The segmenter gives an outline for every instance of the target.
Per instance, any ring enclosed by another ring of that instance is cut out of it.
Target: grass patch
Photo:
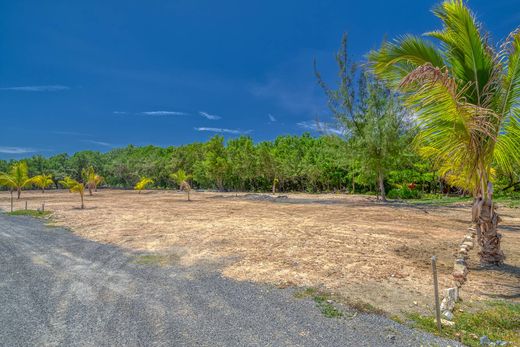
[[[165,266],[179,261],[180,257],[176,255],[172,254],[167,255],[157,254],[145,254],[143,255],[139,255],[134,258],[133,263],[140,265],[150,265]]]
[[[320,291],[315,288],[308,288],[294,293],[294,297],[301,299],[306,298],[312,298],[316,305],[320,310],[323,315],[328,318],[339,318],[343,316],[343,313],[335,307],[332,303],[331,296],[328,294]]]
[[[49,211],[32,210],[28,209],[29,210],[18,210],[11,212],[7,212],[8,215],[15,216],[28,216],[38,218],[43,218],[48,216],[52,213]]]
[[[449,196],[447,197],[443,195],[431,195],[426,195],[420,199],[414,199],[406,200],[410,203],[421,205],[440,206],[445,206],[457,203],[472,203],[472,197]]]
[[[509,346],[520,346],[520,304],[500,302],[491,302],[486,304],[484,308],[475,312],[455,312],[455,325],[451,327],[443,326],[442,332],[441,336],[460,341],[469,346],[480,346],[480,336],[487,336],[493,341],[501,340],[509,342]],[[433,316],[423,316],[416,313],[408,315],[414,326],[438,335],[435,321]]]

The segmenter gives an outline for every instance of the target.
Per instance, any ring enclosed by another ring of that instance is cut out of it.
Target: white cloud
[[[40,85],[38,86],[28,86],[8,87],[0,88],[0,90],[11,91],[15,91],[36,92],[50,92],[68,90],[70,89],[70,87],[61,85]]]
[[[188,115],[188,113],[176,111],[164,111],[160,110],[162,111],[148,111],[142,112],[140,113],[144,115],[155,116],[175,116]]]
[[[303,121],[298,123],[297,122],[297,126],[304,129],[326,133],[332,133],[338,135],[344,135],[344,131],[340,129],[332,127],[328,123],[317,121]]]
[[[124,111],[113,111],[113,114],[121,115],[126,114],[128,113]]]
[[[207,113],[208,112],[199,111],[199,114],[204,117],[210,120],[217,120],[222,118],[220,116]]]
[[[272,114],[268,114],[268,115],[270,122],[276,122],[277,120]]]
[[[30,148],[18,147],[14,147],[0,146],[0,153],[7,154],[22,154],[38,152],[38,150]]]
[[[100,146],[107,147],[116,147],[113,144],[101,141],[91,140],[83,140],[83,142],[89,143]]]
[[[204,131],[221,133],[240,134],[246,134],[251,133],[251,130],[241,131],[243,130],[235,129],[220,128],[206,127],[196,127],[195,130],[200,131]]]
[[[255,97],[266,100],[271,100],[288,112],[295,114],[306,114],[311,115],[323,113],[326,103],[323,96],[316,89],[315,84],[311,83],[291,84],[281,78],[272,78],[263,84],[258,83],[250,86],[249,91]]]

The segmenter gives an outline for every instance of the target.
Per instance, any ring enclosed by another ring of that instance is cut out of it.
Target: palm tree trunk
[[[500,248],[500,243],[501,235],[497,231],[498,224],[501,220],[499,216],[495,211],[495,208],[491,197],[484,199],[480,198],[475,199],[473,207],[473,219],[476,224],[477,239],[480,246],[480,262],[484,265],[499,265],[503,263],[505,257],[503,252]]]
[[[190,190],[187,190],[188,201],[190,201]]]
[[[21,193],[21,187],[18,187],[17,190],[17,199],[20,199]]]
[[[83,193],[80,193],[81,201],[81,209],[84,209],[84,198]]]
[[[89,195],[92,196],[93,195],[91,186],[90,185],[88,189],[89,191]]]

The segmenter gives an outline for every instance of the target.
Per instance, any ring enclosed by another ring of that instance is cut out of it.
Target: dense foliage
[[[358,192],[374,191],[376,182],[365,175],[358,158],[352,156],[347,141],[337,136],[312,137],[307,133],[300,136],[281,136],[272,141],[256,143],[249,137],[243,136],[225,141],[223,137],[217,135],[204,143],[194,143],[181,146],[164,148],[153,146],[137,147],[131,145],[104,153],[93,151],[81,151],[72,155],[60,154],[47,158],[38,155],[24,160],[29,166],[29,177],[44,174],[51,174],[57,188],[59,180],[69,177],[84,182],[84,173],[92,168],[104,179],[102,186],[125,188],[133,188],[143,176],[152,179],[156,188],[175,188],[179,185],[170,177],[172,173],[182,170],[192,176],[190,183],[194,188],[203,189],[258,191],[272,191],[273,180],[277,179],[277,191],[303,191],[314,192],[342,190],[351,192],[354,186]],[[399,171],[390,171],[386,183],[389,189],[398,188],[401,184],[416,183],[420,190],[428,191],[435,190],[438,186],[436,176],[427,164],[422,162],[412,152],[403,161]],[[0,161],[0,172],[7,171],[15,162]]]

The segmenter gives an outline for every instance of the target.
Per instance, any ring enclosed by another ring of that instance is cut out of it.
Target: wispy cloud
[[[115,145],[110,143],[101,141],[93,140],[83,140],[83,142],[84,142],[100,146],[104,147],[108,147],[112,148],[116,146]]]
[[[159,111],[146,111],[139,113],[141,114],[151,116],[178,116],[189,115],[189,114],[185,112],[173,111],[165,111],[161,110]]]
[[[310,83],[290,84],[282,78],[273,78],[262,84],[255,84],[250,86],[249,91],[255,97],[266,100],[271,100],[288,112],[295,114],[306,114],[311,115],[323,113],[326,103],[322,97],[315,89],[315,84]]]
[[[113,114],[119,115],[123,115],[128,113],[124,111],[123,111],[113,111]]]
[[[270,122],[276,122],[277,120],[272,114],[268,114],[268,115]]]
[[[333,127],[329,124],[324,122],[316,121],[304,121],[297,123],[297,126],[304,129],[326,133],[332,133],[338,135],[344,135],[344,131],[340,129]]]
[[[0,90],[7,91],[13,91],[34,92],[51,92],[68,90],[71,88],[70,87],[62,85],[37,85],[35,86],[26,86],[6,87],[0,88]]]
[[[222,118],[220,116],[207,113],[208,112],[199,111],[199,114],[204,117],[210,120],[218,120]]]
[[[199,131],[203,131],[220,133],[239,134],[248,134],[252,132],[252,130],[248,130],[232,129],[222,128],[204,127],[196,127],[195,130]]]
[[[39,151],[37,150],[32,148],[18,147],[14,147],[0,146],[0,153],[5,154],[21,154],[34,153]]]

